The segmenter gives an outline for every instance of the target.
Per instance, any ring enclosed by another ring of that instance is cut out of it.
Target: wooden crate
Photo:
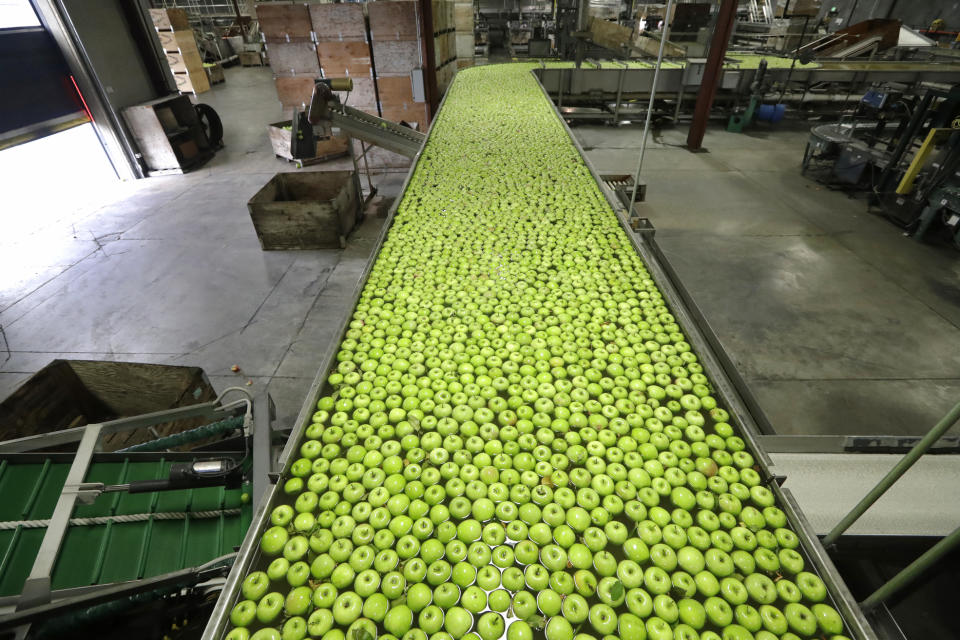
[[[301,173],[278,173],[249,200],[248,209],[263,250],[318,249],[344,247],[347,235],[357,223],[360,213],[354,171],[313,171]]]
[[[374,42],[389,41],[417,40],[419,32],[417,2],[406,0],[382,0],[367,3],[370,27],[371,38]],[[373,53],[376,57],[376,48]]]
[[[320,77],[320,65],[315,44],[311,42],[268,43],[266,48],[269,58],[270,65],[276,75],[298,75],[302,74]]]
[[[237,53],[240,64],[245,67],[256,66],[263,66],[264,64],[263,58],[260,52],[244,51]]]
[[[35,374],[0,404],[0,441],[45,433],[123,417],[128,417],[212,400],[216,395],[205,374],[201,368],[139,363],[88,361],[55,360]],[[101,439],[103,450],[109,451],[156,439],[156,435],[146,428],[106,436]],[[159,437],[199,426],[207,422],[203,417],[158,424],[152,428]]]
[[[268,126],[268,132],[272,147],[275,155],[289,160],[293,160],[290,150],[292,133],[290,128],[292,124],[291,119],[279,122],[273,123]],[[317,140],[316,157],[313,163],[324,161],[346,155],[349,150],[349,138],[344,135],[336,135]],[[310,161],[303,164],[312,164]]]
[[[466,34],[456,33],[456,58],[468,58],[474,56],[474,48],[475,46],[473,33]]]
[[[296,42],[311,41],[313,28],[309,11],[307,5],[300,3],[285,4],[277,2],[275,3],[264,3],[256,5],[256,12],[262,34],[267,42]]]
[[[221,64],[219,62],[215,63],[205,63],[203,66],[208,78],[208,81],[211,85],[225,82],[225,76],[223,68]]]
[[[447,45],[446,33],[434,37],[434,43],[435,59],[438,65],[443,64],[449,57]]]
[[[339,41],[335,42],[318,42],[317,47],[317,54],[324,77],[334,77],[351,76],[370,77],[371,69],[371,59],[369,43],[363,41]]]
[[[383,107],[383,118],[395,122],[406,122],[414,126],[417,131],[425,132],[429,124],[427,114],[426,103],[410,103],[401,107]]]
[[[358,3],[321,3],[323,4],[309,4],[309,11],[314,31],[319,42],[332,41],[366,41],[367,37],[363,5]]]
[[[166,52],[174,52],[191,50],[199,52],[193,32],[192,30],[184,30],[182,31],[162,31],[157,33],[161,44],[162,49]]]
[[[293,108],[301,108],[305,105],[309,105],[311,98],[316,78],[313,76],[294,76],[290,77],[276,77],[275,82],[278,98],[285,110]]]
[[[165,52],[165,56],[168,64],[174,73],[183,72],[195,73],[201,71],[204,65],[203,60],[198,51],[194,48],[175,52]]]
[[[149,9],[151,19],[155,27],[159,30],[171,31],[176,30],[187,30],[191,29],[186,10],[173,8],[169,9]]]
[[[210,90],[210,85],[206,74],[201,67],[200,71],[184,73],[173,73],[177,90],[184,93],[192,93],[199,94]]]
[[[377,76],[402,75],[409,75],[412,70],[422,66],[421,59],[420,43],[416,41],[381,41],[373,40],[372,45],[375,67]]]
[[[384,108],[391,107],[402,108],[414,103],[412,84],[410,76],[386,76],[378,77],[377,84],[379,92],[381,107]]]
[[[457,32],[468,32],[472,34],[474,30],[474,9],[473,4],[456,3],[454,6],[454,25]]]
[[[341,100],[345,102],[349,106],[363,110],[376,115],[377,111],[377,96],[374,81],[371,77],[353,77],[353,89],[348,95],[345,93],[340,93]]]

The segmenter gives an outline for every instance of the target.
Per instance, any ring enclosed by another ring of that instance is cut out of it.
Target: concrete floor
[[[643,175],[649,186],[645,210],[657,228],[659,241],[780,433],[916,434],[924,432],[960,395],[960,263],[952,250],[914,244],[889,223],[867,214],[864,203],[822,188],[798,174],[806,134],[801,131],[755,132],[741,136],[711,129],[704,143],[710,153],[692,154],[680,148],[685,130],[659,132],[649,149]],[[216,388],[252,381],[252,389],[269,388],[277,403],[281,423],[289,427],[346,309],[383,219],[371,216],[352,237],[346,251],[261,252],[245,203],[275,172],[294,169],[272,155],[264,127],[282,118],[268,69],[230,68],[225,82],[201,97],[224,118],[226,148],[199,172],[111,186],[67,209],[53,199],[34,204],[35,227],[13,236],[0,234],[0,256],[6,255],[0,279],[0,318],[13,352],[7,361],[0,350],[0,399],[55,357],[84,358],[185,364],[203,367]],[[639,129],[584,126],[574,130],[599,170],[634,170]],[[395,195],[405,175],[393,173],[377,179],[382,194]]]

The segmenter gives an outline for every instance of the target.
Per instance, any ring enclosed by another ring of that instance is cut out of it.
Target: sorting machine
[[[857,640],[878,640],[898,637],[878,630],[892,628],[875,621],[887,611],[882,606],[871,611],[869,617],[859,606],[818,537],[824,531],[806,518],[792,492],[782,485],[785,479],[781,473],[788,465],[781,466],[765,449],[765,438],[774,437],[759,407],[696,306],[679,281],[657,244],[653,227],[643,219],[631,219],[624,205],[611,186],[592,166],[568,128],[567,132],[616,215],[622,228],[645,263],[713,383],[718,397],[728,409],[758,463],[762,473],[801,540],[801,549],[807,560],[807,566],[820,575],[828,586],[830,599],[844,618],[848,635]],[[230,611],[238,600],[242,580],[251,571],[263,566],[259,543],[261,534],[269,525],[269,517],[273,508],[287,500],[282,491],[282,480],[286,478],[320,398],[332,392],[327,383],[328,373],[336,364],[335,357],[340,340],[333,341],[321,360],[318,373],[305,399],[292,432],[278,461],[281,471],[274,476],[275,482],[259,506],[203,636],[206,640],[220,640],[228,632]],[[404,184],[401,195],[391,209],[355,293],[354,304],[358,299],[379,251],[391,227],[399,204],[421,159],[421,152],[417,155]],[[532,71],[541,80],[559,79],[559,74],[545,74],[544,67]],[[338,334],[341,338],[349,326],[351,315],[341,318]],[[849,443],[841,439],[832,453],[849,451]],[[545,101],[551,98],[548,86],[541,86]],[[565,116],[555,105],[556,115],[562,122]],[[471,73],[484,73],[484,68],[476,68]],[[950,508],[940,514],[954,515]],[[430,145],[430,131],[425,144]],[[784,442],[774,442],[782,448]]]

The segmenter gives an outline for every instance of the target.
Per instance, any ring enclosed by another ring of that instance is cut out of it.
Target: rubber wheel
[[[204,130],[211,145],[215,148],[219,148],[223,146],[223,129],[222,122],[217,113],[210,105],[199,103],[194,106],[199,120]]]

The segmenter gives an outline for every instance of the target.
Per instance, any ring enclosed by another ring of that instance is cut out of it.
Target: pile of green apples
[[[260,541],[260,565],[242,582],[242,596],[232,610],[229,640],[376,640],[746,640],[843,639],[843,624],[819,578],[805,569],[798,538],[728,416],[664,300],[526,64],[461,70],[449,93],[349,324],[328,380],[330,393],[321,398],[282,488],[289,500],[275,507]]]

